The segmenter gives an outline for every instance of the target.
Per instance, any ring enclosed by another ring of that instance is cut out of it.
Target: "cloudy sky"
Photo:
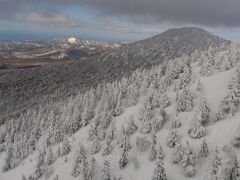
[[[101,40],[125,40],[129,41],[141,39],[157,34],[167,29],[185,26],[195,26],[204,28],[216,34],[228,39],[235,40],[240,40],[240,0],[0,0],[0,39],[29,38],[35,37],[70,36],[76,36],[86,38]]]

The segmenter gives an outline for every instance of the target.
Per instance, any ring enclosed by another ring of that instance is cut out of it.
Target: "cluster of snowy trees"
[[[122,78],[121,80],[109,83],[104,83],[68,99],[60,102],[50,103],[44,107],[24,113],[20,117],[6,121],[0,128],[0,152],[6,151],[4,171],[8,171],[15,167],[30,154],[40,150],[38,157],[35,170],[27,179],[38,179],[46,172],[47,168],[53,164],[57,158],[67,158],[72,151],[70,137],[83,128],[87,130],[87,140],[91,146],[87,147],[81,144],[75,154],[71,174],[74,178],[80,176],[86,180],[91,180],[99,167],[95,155],[101,155],[106,159],[101,166],[104,180],[110,180],[114,177],[111,173],[111,164],[116,162],[111,162],[108,158],[115,149],[119,148],[120,157],[117,162],[120,169],[127,168],[128,164],[132,163],[129,155],[133,149],[142,152],[148,152],[148,159],[155,163],[152,180],[167,180],[167,173],[164,167],[164,144],[173,151],[172,162],[180,165],[184,170],[185,176],[192,177],[196,172],[196,163],[198,159],[208,157],[210,152],[207,142],[203,139],[206,135],[206,127],[209,123],[210,117],[210,111],[201,81],[193,78],[191,63],[197,61],[201,65],[201,75],[209,75],[216,70],[226,70],[232,67],[240,56],[239,49],[233,44],[230,48],[223,47],[219,49],[211,48],[203,53],[197,53],[191,56],[184,56],[171,61],[165,61],[160,65],[147,70],[136,70],[131,76]],[[234,114],[237,110],[240,100],[240,71],[239,68],[229,85],[230,93],[223,101],[219,112],[216,117],[221,120],[227,113]],[[192,124],[187,133],[190,138],[203,140],[197,154],[189,143],[184,144],[180,128],[184,125],[180,113],[196,110]],[[217,176],[221,168],[221,175],[223,170],[226,177],[237,177],[237,156],[229,164],[235,168],[224,167],[220,164],[221,159],[219,154],[216,150],[211,169],[211,177]],[[115,119],[123,113],[126,107],[136,106],[140,102],[140,108],[137,116],[126,117],[126,122],[121,129],[115,127]],[[156,135],[170,118],[171,120],[169,134],[165,142],[159,142]],[[240,147],[240,129],[233,138],[232,143],[235,147]],[[173,104],[175,108],[175,114],[167,114],[166,109]],[[195,109],[195,94],[200,101]],[[196,92],[190,87],[193,83],[197,84]],[[175,100],[168,94],[169,90],[176,96]],[[53,144],[58,146],[57,151],[52,150]],[[43,142],[43,147],[39,149],[38,142]],[[59,179],[58,174],[54,178]],[[141,134],[135,136],[136,132]]]

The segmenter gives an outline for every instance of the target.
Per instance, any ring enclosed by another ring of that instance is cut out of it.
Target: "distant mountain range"
[[[6,119],[8,116],[17,115],[24,112],[29,108],[33,108],[45,103],[50,100],[56,101],[73,95],[80,91],[84,91],[89,88],[103,82],[107,82],[119,79],[124,76],[130,75],[132,71],[138,68],[147,68],[159,64],[164,61],[176,58],[184,54],[189,55],[197,50],[198,51],[205,50],[211,46],[216,47],[226,44],[230,44],[230,41],[217,37],[202,29],[190,27],[192,28],[171,29],[151,38],[140,41],[115,49],[98,54],[78,61],[61,64],[55,64],[43,67],[6,71],[0,71],[0,96],[1,100],[0,104],[1,116],[2,120]],[[9,108],[11,108],[11,113],[9,113]],[[75,52],[69,51],[75,54]]]

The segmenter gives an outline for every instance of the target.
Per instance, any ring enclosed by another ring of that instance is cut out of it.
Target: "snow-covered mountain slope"
[[[98,55],[89,57],[84,60],[81,60],[77,62],[72,62],[47,66],[46,67],[22,69],[11,71],[0,71],[0,96],[1,100],[0,105],[0,112],[2,115],[0,118],[0,122],[27,111],[30,108],[38,108],[39,104],[43,106],[50,101],[62,99],[78,93],[80,91],[84,91],[92,87],[96,87],[99,83],[110,82],[121,79],[124,76],[129,76],[134,71],[139,68],[150,68],[165,61],[170,61],[185,54],[189,55],[196,51],[201,51],[205,50],[209,47],[219,47],[230,43],[230,42],[217,37],[204,30],[197,28],[182,28],[178,29],[172,29],[151,38],[137,42],[109,51],[107,51]],[[67,54],[72,57],[81,55],[81,53],[74,50],[62,53],[62,51],[55,56]],[[11,107],[11,111],[7,108]]]
[[[240,113],[239,109],[240,99],[240,70],[239,66],[240,50],[238,45],[218,48],[211,48],[207,51],[184,56],[147,70],[137,70],[129,77],[110,83],[102,84],[97,87],[61,102],[46,104],[45,108],[34,111],[30,111],[19,118],[7,121],[0,127],[0,165],[3,169],[0,173],[0,180],[39,179],[60,180],[64,179],[99,180],[121,179],[128,180],[184,180],[188,178],[195,180],[209,179],[240,180],[238,160],[240,152]]]

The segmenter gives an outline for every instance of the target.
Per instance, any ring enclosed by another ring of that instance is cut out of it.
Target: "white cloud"
[[[61,13],[49,15],[45,15],[36,13],[31,13],[25,17],[26,20],[30,22],[39,24],[44,25],[49,25],[59,27],[79,27],[81,23],[78,21],[74,20],[66,15],[66,14]]]

